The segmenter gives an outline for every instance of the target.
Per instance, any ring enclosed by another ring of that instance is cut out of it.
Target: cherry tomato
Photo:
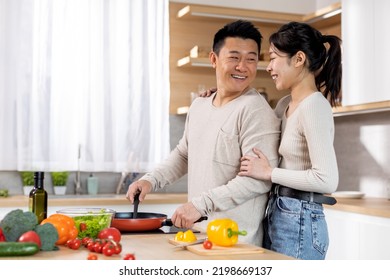
[[[87,245],[87,249],[92,252],[94,252],[94,248],[95,242],[91,240],[92,241],[89,241]]]
[[[81,232],[85,231],[87,228],[87,227],[86,223],[80,223],[79,228]]]
[[[98,258],[99,257],[95,254],[91,253],[90,252],[87,258],[87,260],[97,260]]]
[[[18,240],[20,242],[32,242],[37,244],[40,249],[41,247],[41,240],[38,234],[34,231],[27,231],[20,236]]]
[[[93,246],[94,252],[99,253],[103,252],[102,251],[102,247],[103,247],[101,243],[99,242],[95,242]]]
[[[80,239],[76,238],[77,239],[72,239],[70,240],[66,243],[69,248],[74,250],[78,250],[81,246],[82,245],[82,241]]]
[[[115,254],[120,254],[122,250],[122,247],[120,243],[116,243],[114,248],[115,250]]]
[[[119,230],[118,229],[113,227],[109,227],[109,228],[104,229],[99,232],[97,238],[102,239],[110,239],[115,241],[116,242],[120,242],[121,238],[121,234]]]
[[[136,259],[134,254],[126,254],[123,258],[123,260],[135,260]]]
[[[106,256],[112,256],[115,252],[115,245],[111,243],[107,243],[103,246],[102,251],[102,253]]]
[[[82,246],[83,244],[86,248],[88,244],[88,243],[93,240],[91,239],[93,238],[87,237],[83,237],[81,241],[82,241]]]
[[[207,240],[206,239],[203,243],[203,247],[208,250],[212,248],[213,245],[211,241]]]

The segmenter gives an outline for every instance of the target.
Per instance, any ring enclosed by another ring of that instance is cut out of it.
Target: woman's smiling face
[[[296,70],[291,63],[291,59],[287,54],[283,53],[278,50],[271,44],[269,49],[270,61],[266,69],[271,76],[275,84],[277,90],[283,90],[290,89],[292,85],[292,81],[296,81]]]

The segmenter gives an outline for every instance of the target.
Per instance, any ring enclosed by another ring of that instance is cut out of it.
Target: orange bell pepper
[[[76,226],[75,225],[74,221],[71,217],[61,214],[52,214],[41,222],[41,225],[47,223],[51,223],[57,230],[59,237],[56,243],[56,245],[65,245],[68,240],[76,238],[78,234],[78,230]]]

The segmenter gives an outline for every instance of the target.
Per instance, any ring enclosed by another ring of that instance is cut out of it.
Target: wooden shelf
[[[182,58],[177,61],[177,66],[180,67],[212,67],[209,58],[195,58],[188,56]],[[267,67],[269,62],[265,61],[260,61],[259,60],[257,69],[260,70],[266,70],[266,66]]]
[[[184,7],[177,12],[177,18],[182,19],[199,19],[200,17],[216,19],[245,19],[254,22],[281,24],[287,23],[291,21],[297,21],[310,23],[310,24],[318,22],[322,20],[328,20],[331,18],[339,20],[341,11],[341,3],[336,3],[319,10],[312,14],[302,15],[286,13],[282,13],[231,8],[199,5],[188,5]],[[180,67],[186,66],[203,67],[211,67],[211,65],[208,58],[204,58],[187,56],[177,60],[177,66]],[[259,61],[258,70],[265,70],[268,64],[266,61]]]
[[[316,12],[306,15],[302,16],[301,22],[302,21],[307,23],[311,23],[337,16],[337,15],[341,14],[341,3],[335,3],[328,6],[318,10]]]
[[[381,112],[386,111],[390,111],[390,101],[383,101],[381,102],[376,102],[357,105],[348,106],[344,106],[333,108],[333,112],[335,117],[339,116],[352,115],[370,113]]]
[[[195,5],[191,4],[184,7],[177,12],[177,18],[184,19],[194,19],[200,17],[218,19],[229,19],[234,20],[239,19],[248,20],[257,23],[263,23],[284,24],[293,21],[312,23],[338,16],[341,12],[341,3],[334,3],[313,13],[304,15],[288,13],[284,13],[265,11],[261,11],[242,9],[222,7],[213,6]]]

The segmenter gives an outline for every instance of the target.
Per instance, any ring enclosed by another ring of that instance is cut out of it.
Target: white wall
[[[172,2],[195,4],[207,5],[214,6],[220,6],[233,8],[237,8],[259,10],[269,11],[290,13],[299,14],[308,14],[334,3],[340,2],[340,0],[315,0],[317,1],[309,0],[271,0],[243,0],[239,1],[235,0],[169,0]]]
[[[335,117],[335,139],[334,143],[338,162],[339,174],[339,191],[360,191],[365,193],[367,197],[375,197],[390,198],[390,111],[385,112],[372,113],[357,115]]]

